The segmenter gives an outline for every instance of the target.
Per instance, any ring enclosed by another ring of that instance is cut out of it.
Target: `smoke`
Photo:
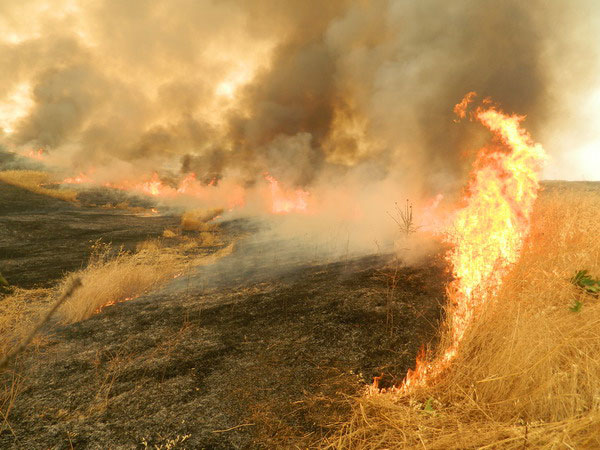
[[[506,110],[528,115],[527,126],[534,136],[544,134],[567,97],[573,101],[592,82],[597,56],[591,43],[599,11],[594,1],[569,2],[466,0],[277,1],[205,0],[152,1],[144,0],[55,1],[0,2],[0,97],[0,144],[14,148],[44,148],[53,163],[75,172],[93,169],[106,180],[156,171],[174,178],[192,172],[204,183],[221,183],[233,177],[242,186],[251,187],[263,181],[266,171],[290,186],[306,188],[337,216],[378,215],[406,196],[416,199],[458,189],[468,169],[470,152],[479,147],[487,136],[476,123],[453,123],[452,108],[469,90],[491,98]],[[355,211],[352,202],[363,202],[360,214]]]

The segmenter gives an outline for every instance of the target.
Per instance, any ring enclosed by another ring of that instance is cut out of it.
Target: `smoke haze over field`
[[[4,131],[0,141],[9,148],[44,148],[57,164],[75,171],[97,170],[105,176],[167,170],[174,174],[196,173],[201,181],[232,177],[249,187],[267,171],[292,186],[308,187],[339,180],[379,183],[391,178],[399,190],[431,195],[461,185],[470,160],[464,154],[478,147],[486,136],[474,123],[453,123],[452,108],[469,90],[492,98],[506,110],[528,115],[527,128],[559,158],[573,161],[577,147],[595,149],[595,131],[577,126],[580,142],[573,143],[561,129],[575,125],[572,121],[561,121],[594,86],[597,67],[598,8],[593,0],[547,2],[510,0],[328,1],[143,1],[7,0],[0,2],[0,123]],[[556,165],[556,176],[576,177],[581,165],[564,174]]]

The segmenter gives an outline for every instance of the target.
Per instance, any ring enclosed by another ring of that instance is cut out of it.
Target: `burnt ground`
[[[0,182],[0,271],[11,284],[24,288],[49,286],[68,272],[81,268],[89,258],[91,245],[96,241],[101,240],[131,250],[138,243],[150,238],[160,236],[166,227],[179,225],[179,218],[167,215],[150,215],[112,208],[102,208],[89,206],[85,203],[79,205],[37,194]],[[100,200],[99,196],[91,192],[83,196],[84,203],[91,200]]]
[[[415,268],[400,267],[390,256],[348,257],[333,263],[312,265],[272,263],[260,258],[240,258],[244,246],[241,242],[237,251],[202,272],[176,282],[158,292],[109,307],[89,319],[72,325],[48,327],[40,342],[19,356],[15,364],[18,393],[0,432],[0,447],[29,449],[112,448],[164,448],[175,442],[170,448],[241,448],[306,447],[315,444],[350,413],[348,396],[358,394],[375,375],[385,374],[389,383],[402,376],[411,365],[420,346],[434,337],[441,315],[446,277],[439,257]],[[3,381],[10,387],[12,377],[6,372]]]

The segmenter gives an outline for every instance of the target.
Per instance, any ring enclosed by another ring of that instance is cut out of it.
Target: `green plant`
[[[429,397],[426,401],[424,405],[423,410],[428,413],[433,414],[435,411],[433,404],[433,397]]]
[[[576,313],[581,311],[583,304],[583,302],[576,300],[573,304],[569,309],[571,312],[575,312]]]
[[[598,296],[600,293],[600,279],[595,279],[590,276],[587,270],[580,270],[571,278],[570,282],[581,289],[585,291],[586,293]]]

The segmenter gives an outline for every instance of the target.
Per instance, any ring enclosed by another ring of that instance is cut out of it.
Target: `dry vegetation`
[[[110,246],[98,245],[87,267],[66,277],[58,291],[64,290],[69,285],[72,278],[80,277],[82,285],[72,297],[67,300],[60,311],[60,316],[64,322],[71,323],[87,318],[105,306],[137,297],[168,281],[181,275],[190,268],[209,263],[231,251],[232,245],[225,247],[219,251],[208,255],[202,252],[191,255],[187,252],[197,246],[198,242],[191,241],[185,242],[175,247],[165,247],[158,241],[145,242],[136,253],[119,251],[115,257]]]
[[[0,302],[0,359],[20,342],[52,303],[52,293],[51,289],[17,289],[9,295],[3,298]]]
[[[12,294],[1,299],[0,304],[0,359],[2,359],[20,344],[26,337],[30,330],[49,307],[52,301],[49,289],[17,289]],[[22,378],[19,373],[11,369],[4,374],[6,382],[2,384],[0,391],[0,416],[1,420],[0,431],[11,428],[8,422],[13,403],[21,388]],[[32,346],[36,347],[43,343],[44,337],[36,336],[32,342]]]
[[[581,185],[576,189],[557,185],[542,194],[536,205],[531,232],[519,262],[515,266],[494,303],[481,312],[464,340],[461,353],[448,372],[434,386],[406,397],[395,394],[375,394],[358,399],[353,418],[329,443],[334,447],[379,448],[415,447],[433,449],[464,448],[600,448],[600,299],[580,290],[569,281],[578,270],[587,269],[595,278],[600,276],[600,191]],[[579,309],[572,306],[578,302],[584,305]]]
[[[54,302],[68,290],[74,279],[80,279],[82,284],[59,309],[58,320],[66,324],[86,319],[106,306],[137,297],[159,286],[190,269],[201,265],[208,264],[231,252],[234,244],[224,245],[213,232],[210,236],[210,242],[203,240],[202,232],[192,237],[173,234],[178,244],[166,247],[159,241],[148,241],[141,244],[136,252],[126,252],[121,249],[116,250],[108,244],[96,243],[88,265],[82,270],[68,274],[55,288],[41,289],[16,289],[1,299],[0,306],[0,360],[23,342]],[[1,372],[10,376],[0,392],[0,430],[10,429],[9,420],[10,412],[21,385],[21,375],[12,368]],[[36,335],[30,345],[35,348],[44,344],[45,338],[41,335]],[[205,246],[221,246],[219,250],[205,250]]]
[[[70,323],[86,319],[105,306],[132,299],[161,285],[194,267],[207,264],[231,252],[233,247],[219,240],[217,233],[213,230],[205,239],[204,232],[191,236],[183,236],[172,231],[169,236],[177,242],[173,245],[166,245],[160,240],[147,241],[140,244],[136,252],[127,252],[121,249],[115,249],[111,245],[98,242],[93,246],[91,257],[86,267],[78,271],[67,274],[55,288],[41,289],[16,289],[11,293],[3,297],[0,303],[0,358],[18,344],[55,300],[70,286],[73,279],[79,278],[83,284],[62,306],[58,313],[60,322]],[[219,246],[221,250],[207,249],[207,247]]]
[[[40,171],[24,170],[11,170],[9,171],[0,171],[0,181],[23,188],[35,193],[45,195],[62,200],[69,201],[77,201],[77,192],[60,188],[53,189],[43,186],[54,183],[50,173]]]

